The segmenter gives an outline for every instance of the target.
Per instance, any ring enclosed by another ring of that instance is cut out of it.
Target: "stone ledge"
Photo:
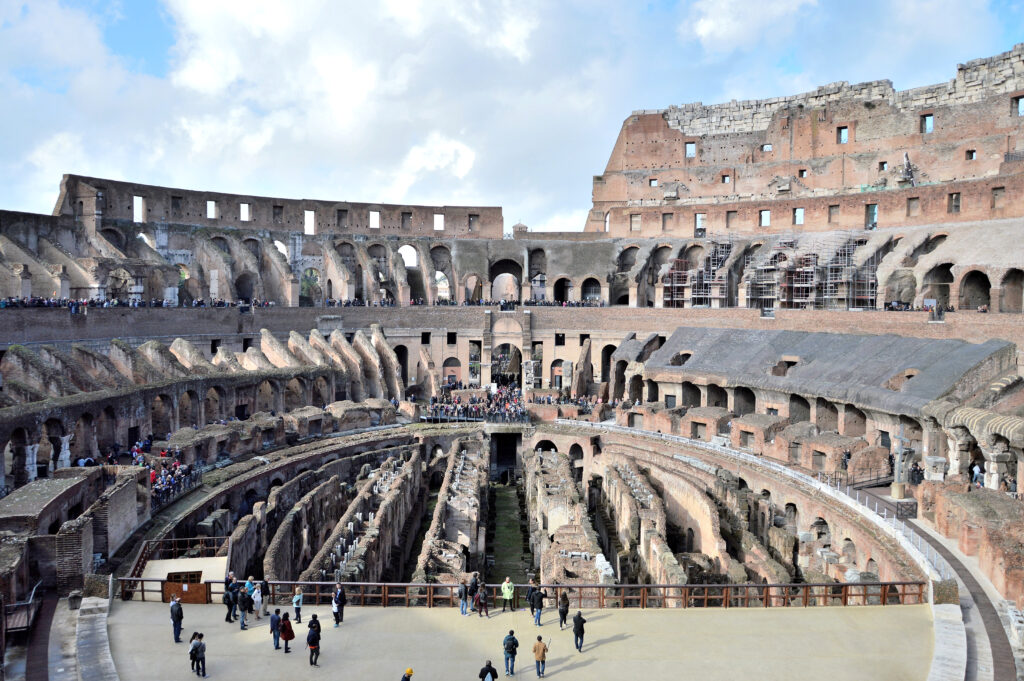
[[[109,604],[107,599],[91,597],[83,599],[79,615],[76,635],[77,643],[77,658],[80,681],[119,681],[119,677],[112,657],[107,627]]]
[[[932,605],[934,634],[933,658],[927,681],[963,681],[966,675],[967,659],[967,647],[966,632],[959,604]]]

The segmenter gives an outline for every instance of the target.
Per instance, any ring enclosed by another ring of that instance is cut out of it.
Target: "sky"
[[[946,81],[955,76],[956,64],[1005,51],[1024,40],[1024,0],[692,0],[688,2],[625,0],[175,0],[0,0],[0,209],[51,213],[63,174],[71,173],[183,188],[265,196],[405,204],[503,206],[506,230],[520,220],[535,230],[581,230],[590,206],[592,177],[604,169],[621,124],[635,110],[796,94],[830,82],[890,79],[899,90]]]

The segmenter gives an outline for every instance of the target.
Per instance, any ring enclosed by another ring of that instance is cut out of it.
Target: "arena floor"
[[[909,681],[927,679],[933,648],[932,621],[929,606],[766,609],[610,610],[583,612],[588,621],[583,654],[574,651],[571,630],[559,631],[556,612],[546,609],[540,630],[534,627],[528,611],[492,614],[489,620],[459,615],[456,609],[348,608],[343,626],[334,630],[329,607],[305,607],[293,655],[273,650],[266,617],[244,632],[224,622],[224,606],[185,606],[183,641],[194,631],[203,631],[208,648],[207,675],[215,679],[276,680],[328,678],[363,679],[399,678],[407,665],[415,668],[414,680],[473,679],[488,658],[503,676],[501,640],[513,628],[522,646],[515,675],[535,678],[531,648],[538,632],[551,642],[546,677],[572,679],[698,679],[708,681],[740,679],[806,681]],[[167,604],[116,601],[108,621],[111,649],[121,681],[142,681],[184,677],[189,668],[186,644],[174,645]],[[308,615],[316,612],[325,625],[319,669],[310,669],[304,642]]]

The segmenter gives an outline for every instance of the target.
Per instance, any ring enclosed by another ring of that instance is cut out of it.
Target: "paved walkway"
[[[965,624],[968,628],[968,681],[978,680],[1013,681],[1017,678],[1016,662],[1002,622],[992,602],[970,570],[946,544],[935,537],[929,527],[920,521],[907,520],[908,524],[944,558],[956,572],[960,584],[965,587],[969,595],[969,603],[961,593],[961,607],[967,606],[964,613]],[[888,497],[889,487],[881,487],[864,490],[888,509],[891,515],[895,513],[895,506]],[[984,628],[984,636],[971,636],[971,630],[979,624]],[[972,605],[974,612],[968,610]],[[981,619],[978,624],[976,617]]]
[[[570,679],[698,679],[706,681],[745,679],[800,681],[915,681],[927,678],[933,652],[930,606],[645,610],[636,609],[585,611],[587,634],[582,655],[573,649],[571,630],[559,631],[554,610],[545,611],[542,629],[534,628],[528,611],[492,614],[490,619],[459,615],[457,609],[348,608],[341,629],[334,629],[328,608],[305,608],[293,655],[273,650],[266,618],[245,631],[224,622],[223,605],[185,606],[183,641],[195,630],[203,631],[208,647],[208,676],[217,679],[397,679],[408,665],[415,669],[415,681],[474,679],[488,657],[503,672],[501,641],[509,629],[515,629],[521,645],[517,675],[535,679],[530,650],[538,632],[551,644],[546,677]],[[167,604],[116,601],[108,623],[111,648],[121,681],[184,679],[189,667],[185,644],[173,644]],[[314,612],[325,622],[320,669],[310,669],[304,642],[308,616]]]

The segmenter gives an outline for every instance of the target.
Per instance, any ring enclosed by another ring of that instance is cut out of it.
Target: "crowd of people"
[[[158,474],[157,467],[150,467],[151,495],[151,506],[155,508],[163,506],[198,484],[201,479],[201,471],[197,468],[182,463],[175,459],[170,465],[160,464]]]
[[[432,396],[426,412],[428,420],[443,421],[482,420],[503,423],[528,423],[530,419],[521,391],[514,385],[500,387],[493,393],[488,393],[484,397],[470,396],[467,400],[460,396],[453,396],[451,391],[445,391],[439,396]]]
[[[576,301],[553,301],[530,299],[524,304],[528,306],[573,308],[586,307],[605,307],[605,301],[598,299],[588,299]]]
[[[115,308],[122,309],[191,307],[196,308],[273,307],[275,302],[256,299],[250,301],[240,300],[234,301],[215,298],[209,301],[203,298],[197,298],[187,302],[178,302],[166,299],[116,298],[103,299],[98,297],[88,298],[30,297],[12,297],[0,298],[0,309],[51,308],[59,308],[68,309],[71,314],[87,314],[89,309],[106,309]]]
[[[535,404],[546,405],[576,406],[580,415],[586,415],[591,413],[595,407],[602,404],[602,400],[595,395],[572,398],[567,392],[561,392],[557,395],[539,395],[535,394],[531,396],[530,402]]]

